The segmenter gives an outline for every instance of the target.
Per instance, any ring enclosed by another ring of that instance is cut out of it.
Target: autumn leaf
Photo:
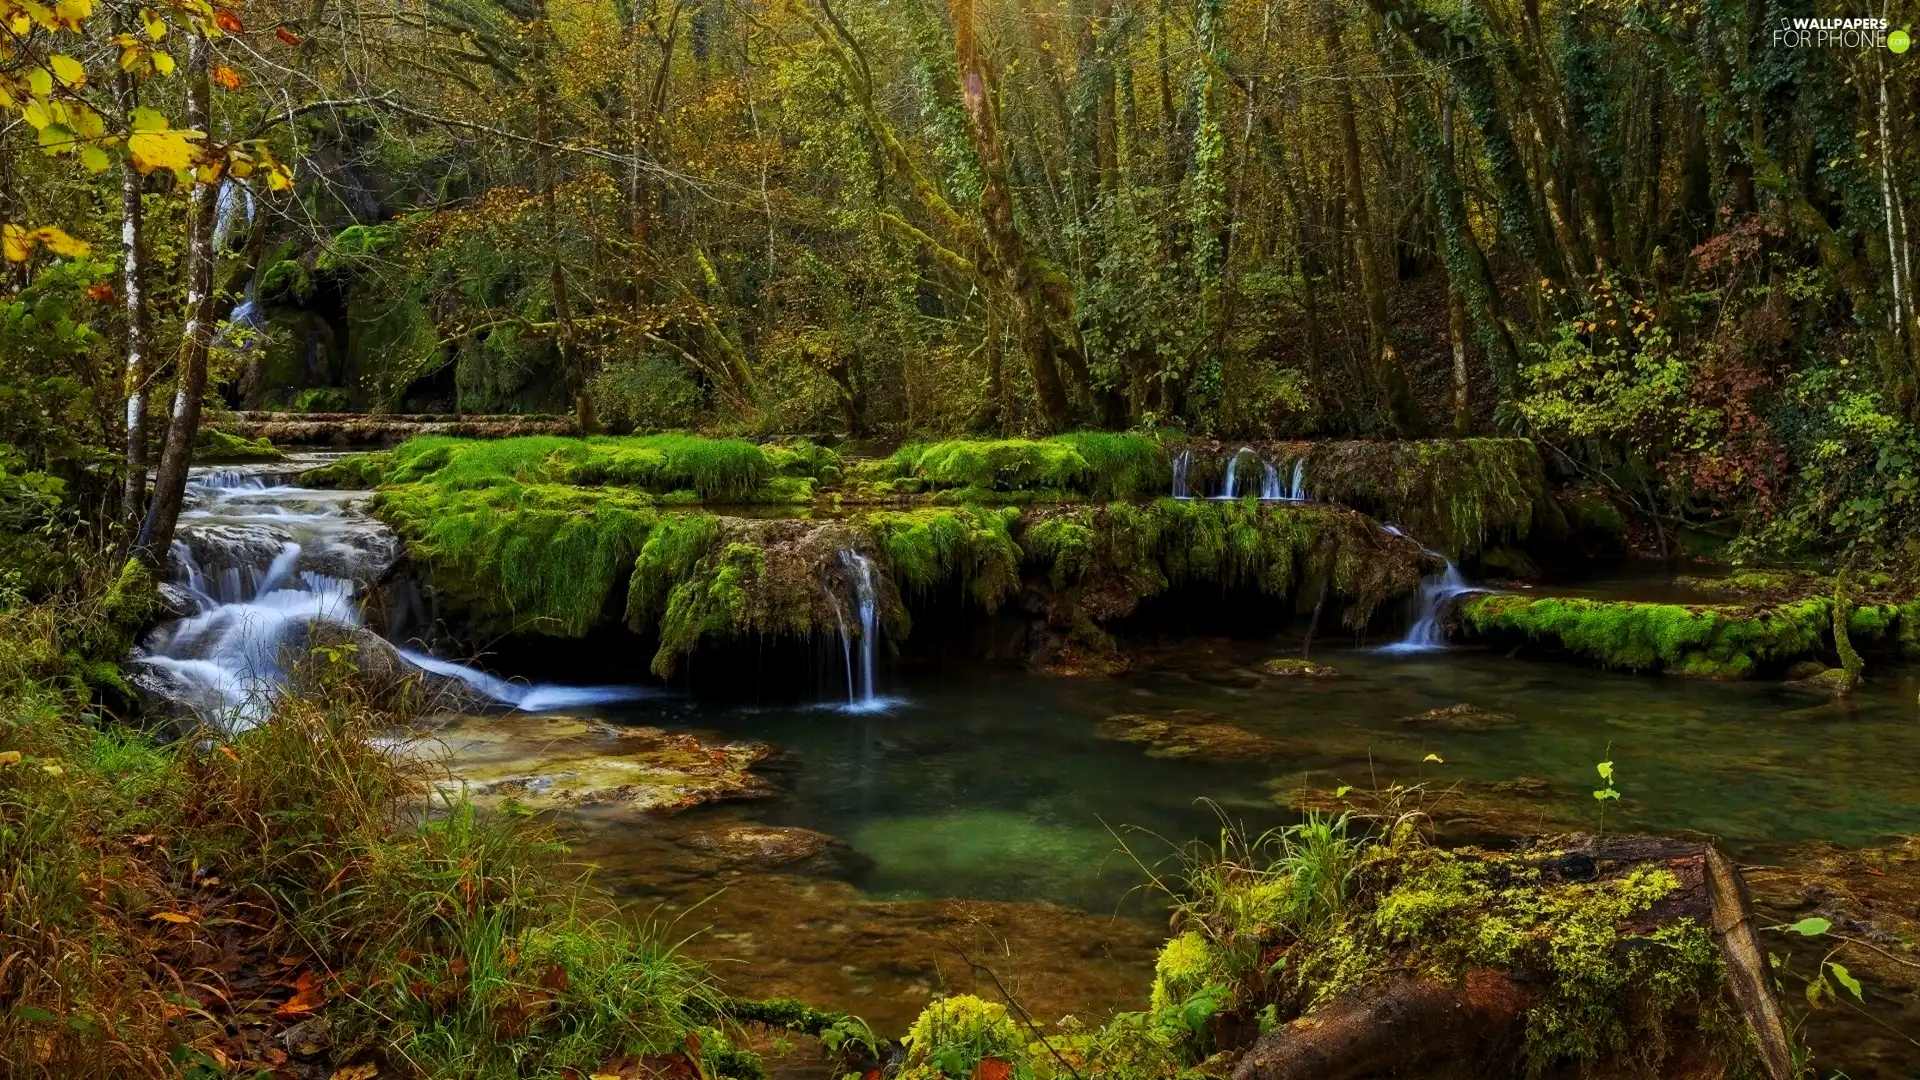
[[[219,9],[215,11],[214,21],[216,26],[223,32],[237,34],[244,32],[244,25],[238,16],[229,10],[225,9]]]
[[[65,86],[78,88],[86,83],[86,71],[80,61],[65,55],[55,54],[50,57],[49,64],[53,77],[59,80]]]
[[[178,925],[192,925],[196,920],[190,915],[178,912],[157,912],[151,918]]]
[[[157,169],[175,171],[186,169],[192,164],[192,153],[186,133],[169,130],[137,130],[127,139],[127,147],[138,170],[143,173]]]
[[[304,41],[299,35],[284,25],[275,27],[275,36],[284,44],[290,46],[298,46]]]
[[[293,985],[295,993],[275,1010],[277,1014],[283,1016],[299,1015],[310,1012],[326,1001],[323,986],[315,979],[311,970],[305,970],[297,976]]]
[[[78,257],[87,254],[90,249],[89,244],[78,240],[54,226],[43,226],[33,232],[34,238],[52,252],[63,257]]]
[[[230,92],[239,90],[243,84],[243,79],[239,72],[232,68],[225,65],[219,65],[214,67],[210,75],[212,81],[223,89]]]
[[[0,768],[6,767],[19,763],[22,758],[21,752],[16,750],[0,751]],[[9,225],[4,226],[9,243],[12,241],[13,231],[20,228],[20,226]],[[9,253],[8,258],[13,258]]]
[[[140,14],[145,32],[150,40],[156,42],[164,39],[168,31],[168,26],[162,17],[156,12],[149,10],[143,10]]]
[[[371,1063],[362,1063],[337,1070],[331,1075],[331,1080],[371,1080],[378,1074],[378,1067]]]
[[[89,145],[81,148],[79,152],[79,158],[83,166],[90,172],[97,173],[105,171],[111,164],[110,156],[101,147],[94,145]]]

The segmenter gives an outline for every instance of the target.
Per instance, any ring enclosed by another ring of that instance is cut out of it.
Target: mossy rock
[[[1788,662],[1831,646],[1831,602],[1820,597],[1766,608],[1731,605],[1686,605],[1572,598],[1536,598],[1497,594],[1473,596],[1460,606],[1461,624],[1469,638],[1503,643],[1517,640],[1551,645],[1606,667],[1637,671],[1665,671],[1699,679],[1732,680],[1748,678],[1763,664]]]
[[[1261,665],[1261,669],[1265,674],[1286,678],[1298,678],[1321,679],[1338,677],[1340,673],[1336,668],[1301,658],[1274,658],[1266,661]]]
[[[1215,715],[1197,710],[1179,710],[1165,715],[1119,714],[1107,718],[1100,726],[1101,737],[1114,740],[1145,744],[1148,757],[1222,759],[1269,758],[1301,753],[1301,748],[1268,739],[1226,722]]]
[[[1458,732],[1480,732],[1511,729],[1519,726],[1519,720],[1512,714],[1488,710],[1466,702],[1427,710],[1422,713],[1401,718],[1400,724],[1419,729]]]
[[[204,427],[200,430],[194,453],[195,464],[232,464],[272,462],[283,460],[285,455],[267,439],[248,439],[216,428]]]
[[[1314,497],[1335,500],[1402,527],[1411,536],[1460,560],[1491,546],[1512,545],[1566,534],[1569,525],[1547,482],[1541,455],[1531,441],[1522,439],[1470,438],[1373,442],[1350,441],[1297,444],[1305,459],[1304,478]]]

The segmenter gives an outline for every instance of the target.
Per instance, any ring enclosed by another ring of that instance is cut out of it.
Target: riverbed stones
[[[674,811],[721,800],[767,796],[773,789],[754,769],[771,751],[760,742],[707,742],[691,734],[570,717],[510,714],[503,716],[457,717],[431,732],[410,736],[401,744],[407,752],[429,760],[442,759],[448,772],[435,785],[449,794],[464,790],[477,805],[501,805],[511,801],[531,809],[590,809],[635,812]]]
[[[844,861],[851,852],[847,843],[838,837],[802,827],[741,823],[720,826],[709,831],[698,831],[686,837],[683,843],[694,850],[715,855],[727,862],[765,868],[796,870],[831,867]]]
[[[1401,724],[1420,729],[1459,732],[1481,732],[1510,729],[1519,726],[1519,720],[1511,714],[1490,710],[1468,703],[1457,703],[1452,705],[1434,708],[1418,714],[1401,718]]]
[[[1164,714],[1115,714],[1102,722],[1100,731],[1103,738],[1145,744],[1149,757],[1233,759],[1266,758],[1288,754],[1295,749],[1222,721],[1214,713],[1183,709]]]
[[[1272,676],[1294,678],[1331,678],[1339,676],[1340,672],[1332,666],[1321,664],[1302,658],[1274,658],[1266,661],[1262,666],[1263,673]]]

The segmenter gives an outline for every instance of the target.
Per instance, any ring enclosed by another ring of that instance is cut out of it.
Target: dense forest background
[[[1727,525],[1751,552],[1803,555],[1863,543],[1903,559],[1920,479],[1920,373],[1908,204],[1920,197],[1915,58],[1883,43],[1787,46],[1782,19],[1869,15],[1907,26],[1905,4],[1869,12],[1759,0],[947,0],[309,0],[237,4],[0,0],[0,220],[7,228],[0,343],[5,515],[16,528],[141,493],[167,418],[189,408],[573,413],[589,431],[677,428],[895,439],[928,433],[1170,428],[1217,439],[1525,434],[1661,520]]]

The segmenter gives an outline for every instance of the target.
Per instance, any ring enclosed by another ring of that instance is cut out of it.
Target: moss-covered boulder
[[[1302,658],[1275,658],[1265,661],[1260,667],[1265,674],[1283,678],[1323,679],[1339,677],[1340,673],[1335,667],[1315,662]]]
[[[1532,643],[1577,656],[1606,667],[1635,671],[1662,671],[1698,678],[1733,680],[1748,678],[1765,667],[1775,667],[1832,650],[1833,608],[1831,598],[1815,597],[1771,606],[1675,604],[1496,594],[1470,597],[1460,606],[1460,624],[1466,637],[1503,646]],[[1852,608],[1847,621],[1855,642],[1888,640],[1902,612],[1894,605],[1863,605]]]
[[[203,427],[199,433],[194,452],[194,463],[203,465],[260,463],[284,460],[284,453],[266,439],[249,439],[217,428]]]
[[[1119,714],[1108,717],[1100,726],[1101,737],[1120,741],[1144,744],[1149,757],[1216,759],[1268,758],[1305,752],[1305,748],[1271,740],[1226,722],[1223,718],[1200,710],[1176,710],[1165,715]]]
[[[1082,431],[1045,439],[951,440],[930,444],[907,444],[884,460],[868,463],[856,472],[856,497],[932,493],[937,501],[953,503],[993,503],[1151,498],[1171,491],[1172,461],[1165,447],[1149,436]]]

